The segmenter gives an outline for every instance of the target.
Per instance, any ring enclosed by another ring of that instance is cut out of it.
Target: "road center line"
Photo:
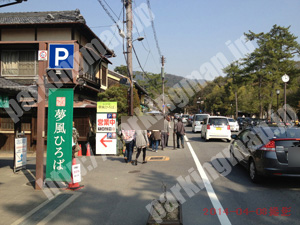
[[[199,173],[202,179],[209,197],[213,205],[213,206],[216,210],[221,209],[221,215],[217,214],[219,220],[222,225],[231,225],[231,223],[229,220],[229,219],[225,213],[223,213],[224,211],[223,207],[219,201],[217,195],[216,195],[212,186],[201,164],[191,145],[188,141],[189,141],[186,135],[184,136],[190,151],[192,155],[196,165]]]

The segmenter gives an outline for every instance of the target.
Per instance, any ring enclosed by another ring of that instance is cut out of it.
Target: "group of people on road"
[[[124,159],[126,163],[130,163],[133,165],[137,165],[139,156],[143,151],[143,164],[147,163],[146,158],[146,151],[147,147],[152,146],[152,151],[157,152],[159,144],[161,141],[162,150],[168,146],[169,133],[171,128],[170,123],[170,117],[164,117],[163,130],[153,130],[149,131],[145,130],[122,130],[122,138],[125,143],[126,148],[125,150]],[[180,144],[179,141],[181,141],[181,147],[184,148],[184,141],[185,129],[180,117],[174,127],[174,131],[177,136],[177,148],[180,148]],[[135,160],[132,160],[132,157],[134,146],[136,146],[137,151],[136,155]]]
[[[138,131],[132,130],[122,130],[122,136],[126,147],[124,157],[126,163],[130,163],[133,165],[137,165],[137,160],[141,152],[143,151],[143,163],[146,163],[146,149],[149,145],[149,141],[146,130],[136,130]],[[133,149],[135,145],[137,148],[137,152],[135,161],[132,160]]]

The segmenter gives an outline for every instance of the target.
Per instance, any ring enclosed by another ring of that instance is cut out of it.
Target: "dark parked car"
[[[193,117],[195,116],[191,115],[190,115],[187,121],[187,126],[192,126],[193,121]]]
[[[240,130],[242,130],[244,126],[244,122],[245,118],[241,117],[238,117],[237,120],[239,127]]]
[[[290,128],[286,127],[257,126],[255,127],[251,127],[244,130],[238,135],[234,135],[230,136],[234,139],[230,146],[230,152],[232,159],[236,160],[248,169],[250,178],[254,183],[260,180],[261,176],[281,176],[300,177],[300,129],[297,127]]]

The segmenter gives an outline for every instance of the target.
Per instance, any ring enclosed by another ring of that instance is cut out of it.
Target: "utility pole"
[[[125,0],[126,16],[126,25],[127,33],[126,37],[127,41],[127,64],[130,81],[130,101],[129,112],[129,116],[133,116],[133,77],[132,58],[132,0]]]
[[[164,71],[164,67],[165,59],[163,55],[161,58],[162,67],[161,68],[162,85],[162,97],[163,111],[164,116],[165,114],[165,108],[164,93],[164,77],[165,79]]]

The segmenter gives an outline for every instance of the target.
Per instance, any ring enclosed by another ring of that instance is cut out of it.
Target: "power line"
[[[148,54],[147,55],[146,62],[145,60],[144,68],[145,68],[148,61],[148,60],[150,54],[152,58],[155,66],[157,70],[159,70],[159,66],[158,68],[157,63],[151,50],[151,48],[148,40],[148,36],[146,34],[145,29],[143,29],[143,34],[145,35],[143,35],[147,43],[148,50],[145,46],[144,43],[145,42],[141,42],[143,46],[143,47]],[[136,17],[133,17],[134,23],[137,24],[135,18]],[[137,28],[137,34],[138,32],[139,36],[142,36],[138,30]],[[134,1],[134,4],[137,9],[136,1]]]
[[[152,26],[154,37],[156,44],[157,49],[160,57],[160,59],[162,55],[161,52],[158,42],[157,36],[154,24],[154,20],[152,14],[151,6],[150,4],[150,0],[147,0],[148,7],[149,13],[150,18]]]
[[[143,73],[147,78],[147,79],[151,80],[150,79],[147,74],[144,70],[140,62],[134,47],[134,45],[132,45],[133,50],[138,63]]]
[[[151,51],[149,51],[146,58],[144,65],[144,69],[146,65],[149,58],[150,52]]]
[[[98,0],[98,1],[104,10],[114,23],[115,23],[119,30],[121,30],[118,24],[114,18],[103,3],[102,0]]]
[[[155,66],[156,66],[156,69],[159,70],[159,68],[157,64],[157,61],[156,61],[154,56],[151,50],[149,50],[150,53]],[[149,38],[145,38],[147,37],[145,30],[142,32],[144,32],[144,36],[147,43],[149,49],[151,49],[148,39]]]
[[[117,18],[118,18],[118,17],[109,5],[106,1],[107,0],[103,0],[112,12]]]
[[[136,25],[136,29],[139,36],[141,36],[140,32],[138,30],[137,25],[134,14],[133,17],[133,21]],[[148,50],[145,46],[143,42],[141,42],[144,48],[148,53],[150,50]],[[137,9],[136,1],[134,1],[134,4]]]

